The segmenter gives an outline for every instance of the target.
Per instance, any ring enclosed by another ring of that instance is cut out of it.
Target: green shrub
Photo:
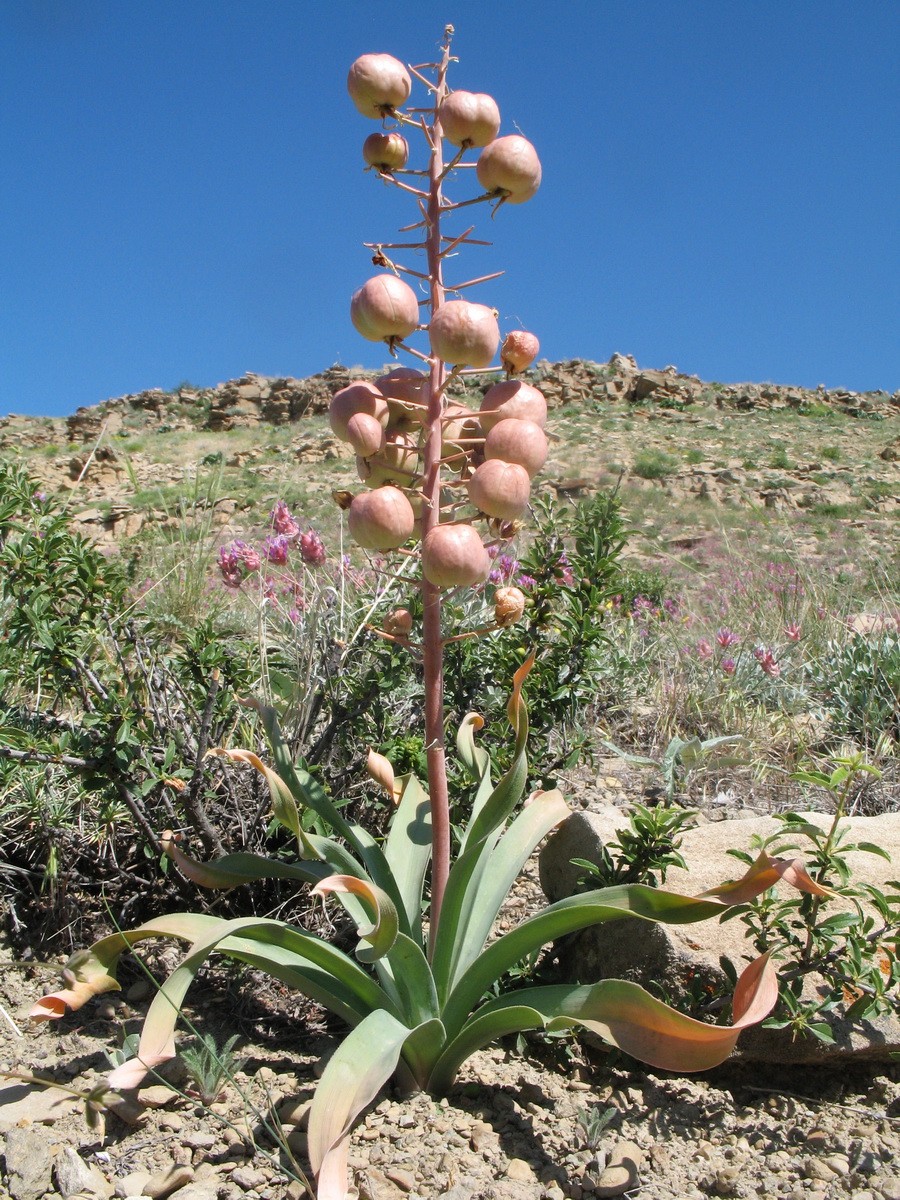
[[[833,729],[838,737],[853,739],[868,747],[875,747],[884,736],[900,742],[900,632],[884,632],[879,634],[852,634],[847,641],[829,640],[821,656],[810,668],[812,678],[831,717]]]
[[[661,479],[677,472],[679,465],[678,460],[673,456],[657,449],[650,449],[637,452],[631,471],[639,477],[647,479]]]

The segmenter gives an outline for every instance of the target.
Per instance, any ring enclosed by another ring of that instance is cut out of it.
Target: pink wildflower
[[[727,628],[721,627],[716,630],[715,640],[721,648],[726,649],[739,642],[739,636]]]
[[[721,669],[725,674],[730,676],[734,675],[736,667],[736,663],[734,659],[730,658],[727,658],[720,663]]]
[[[236,559],[247,572],[253,572],[259,569],[261,562],[261,557],[256,549],[243,541],[235,541],[232,545],[231,550]]]
[[[702,661],[708,660],[713,654],[713,650],[709,641],[705,638],[700,638],[696,644],[697,654],[698,658]]]
[[[758,661],[763,672],[772,678],[779,678],[781,669],[775,658],[771,648],[766,648],[756,647],[753,652],[754,656]]]
[[[218,566],[224,582],[227,587],[235,589],[239,588],[243,581],[242,561],[234,545],[228,547],[222,546],[219,550]]]
[[[303,561],[309,565],[316,566],[320,565],[326,560],[326,551],[322,539],[316,531],[310,529],[300,537],[299,542],[300,553]]]
[[[290,538],[295,538],[300,532],[300,528],[284,502],[279,500],[275,505],[270,515],[275,533]]]
[[[263,546],[263,550],[268,561],[276,565],[283,565],[287,563],[288,537],[285,535],[279,535],[273,538],[267,538]]]
[[[799,622],[795,621],[787,626],[784,631],[785,636],[791,641],[796,642],[800,640],[801,636],[801,628]]]

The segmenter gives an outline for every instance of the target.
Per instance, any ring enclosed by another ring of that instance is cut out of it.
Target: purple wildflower
[[[268,561],[276,565],[284,565],[287,561],[287,555],[289,540],[286,535],[282,534],[272,538],[267,538],[263,545],[263,551]]]

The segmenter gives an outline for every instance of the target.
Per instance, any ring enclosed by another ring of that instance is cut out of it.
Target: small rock
[[[59,1193],[65,1198],[81,1193],[93,1196],[109,1197],[113,1191],[113,1187],[95,1166],[87,1164],[71,1146],[63,1146],[54,1166],[54,1173]]]
[[[216,1144],[217,1138],[212,1134],[202,1131],[191,1131],[183,1135],[182,1139],[182,1143],[192,1149],[209,1149]]]
[[[470,1133],[470,1141],[472,1149],[479,1153],[490,1145],[493,1139],[497,1139],[497,1134],[493,1127],[485,1122],[477,1122],[473,1124]]]
[[[804,1177],[808,1179],[829,1182],[837,1177],[836,1173],[821,1159],[813,1158],[806,1160],[803,1169]]]
[[[715,1191],[717,1195],[724,1197],[731,1197],[739,1194],[739,1182],[741,1171],[735,1167],[730,1167],[717,1171],[715,1179]]]
[[[129,1003],[133,1003],[141,1001],[150,995],[152,985],[148,979],[140,979],[129,987],[125,994],[125,998]]]
[[[178,1113],[164,1113],[159,1120],[159,1126],[163,1131],[180,1132],[184,1129],[184,1120]]]
[[[212,1182],[192,1182],[177,1191],[177,1200],[217,1200],[219,1188],[218,1183]]]
[[[52,1088],[35,1085],[17,1084],[13,1086],[0,1088],[0,1132],[11,1130],[26,1121],[35,1124],[50,1124],[77,1110],[80,1101]]]
[[[508,1162],[505,1174],[508,1179],[518,1182],[525,1183],[530,1183],[534,1181],[535,1177],[533,1169],[527,1161],[517,1158],[512,1158]]]
[[[635,1143],[628,1141],[621,1141],[616,1143],[609,1155],[606,1166],[593,1189],[597,1197],[615,1197],[637,1186],[639,1179],[638,1171],[643,1159],[643,1152]]]
[[[896,1176],[876,1176],[871,1179],[872,1187],[878,1190],[883,1200],[900,1200],[900,1177]]]
[[[139,1097],[141,1102],[145,1107],[159,1108],[164,1107],[179,1097],[178,1093],[165,1085],[157,1084],[140,1089]]]
[[[167,1169],[151,1176],[144,1186],[143,1194],[155,1200],[163,1200],[167,1197],[193,1180],[193,1171],[190,1167],[174,1164]]]
[[[307,1127],[312,1100],[308,1098],[292,1097],[282,1102],[277,1111],[278,1118],[284,1124],[290,1124],[302,1128]],[[368,1132],[364,1129],[363,1133]]]
[[[843,1154],[835,1154],[827,1156],[823,1161],[837,1176],[843,1176],[848,1174],[850,1170],[849,1160],[847,1156]]]
[[[15,1200],[39,1200],[51,1187],[53,1142],[49,1133],[39,1128],[13,1128],[7,1133],[5,1155],[9,1194]]]
[[[137,1170],[117,1179],[114,1184],[114,1195],[122,1200],[127,1197],[144,1195],[144,1187],[151,1178],[151,1173],[147,1171]]]
[[[379,1168],[369,1167],[359,1177],[359,1190],[360,1200],[401,1200],[406,1196],[406,1192],[388,1178]]]
[[[266,1177],[261,1170],[248,1166],[235,1168],[231,1176],[231,1180],[246,1190],[263,1188],[267,1181]]]
[[[399,1187],[405,1192],[410,1192],[416,1187],[416,1181],[415,1177],[411,1172],[398,1168],[386,1171],[387,1178]]]

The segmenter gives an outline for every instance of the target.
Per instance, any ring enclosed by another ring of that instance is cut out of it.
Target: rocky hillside
[[[605,365],[583,360],[539,364],[528,374],[557,412],[551,424],[553,454],[542,475],[543,486],[566,494],[609,484],[622,475],[630,488],[658,493],[657,497],[716,504],[805,510],[840,519],[892,513],[900,507],[900,390],[863,393],[768,384],[725,385],[682,374],[672,365],[661,370],[640,369],[632,357],[617,354]],[[337,366],[306,379],[249,374],[205,390],[185,385],[172,392],[154,389],[84,407],[67,418],[0,417],[0,454],[25,458],[43,490],[71,494],[74,522],[91,537],[114,539],[183,520],[186,505],[171,490],[204,465],[222,464],[226,495],[191,500],[194,512],[213,507],[213,524],[239,530],[252,519],[256,504],[271,499],[297,464],[316,468],[302,471],[308,518],[321,521],[332,488],[358,486],[350,448],[332,438],[325,416],[331,395],[352,380],[377,373]],[[487,373],[460,398],[473,407],[497,376]]]

